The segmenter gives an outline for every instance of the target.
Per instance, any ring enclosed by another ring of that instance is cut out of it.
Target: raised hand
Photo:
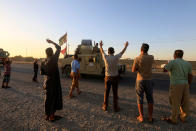
[[[130,44],[128,43],[130,42],[126,41],[125,46],[126,47]]]
[[[52,40],[48,39],[45,40],[49,43],[54,43]]]
[[[129,44],[128,41],[126,41],[124,49],[119,53],[122,55],[123,55],[127,48]]]
[[[103,45],[102,39],[100,42],[100,47],[104,46]]]

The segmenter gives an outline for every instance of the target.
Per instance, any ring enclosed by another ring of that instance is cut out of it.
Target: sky
[[[0,0],[0,47],[7,51],[9,51],[11,56],[22,55],[22,56],[45,57],[45,49],[48,47],[54,47],[46,42],[45,39],[49,38],[57,42],[59,38],[67,32],[68,34],[69,53],[72,54],[82,39],[90,39],[96,42],[103,40],[103,47],[106,51],[110,46],[114,47],[116,53],[120,52],[123,48],[126,41],[129,41],[129,45],[123,57],[124,58],[129,58],[133,59],[139,55],[141,44],[146,41],[150,46],[149,54],[153,54],[156,59],[173,59],[173,53],[175,49],[184,49],[184,59],[196,61],[196,0],[16,0]],[[62,49],[66,46],[63,44]]]

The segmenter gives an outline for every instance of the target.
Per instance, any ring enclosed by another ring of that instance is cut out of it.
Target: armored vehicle
[[[9,57],[10,54],[6,51],[4,51],[1,47],[0,50],[0,65],[3,65],[4,64],[4,60],[8,57]]]
[[[80,63],[80,73],[83,74],[100,75],[104,75],[105,73],[105,65],[101,55],[100,51],[98,47],[98,43],[93,46],[92,44],[92,40],[82,40],[80,46],[79,44],[77,48],[75,51],[78,55]],[[71,63],[73,59],[73,57],[69,55],[67,56],[69,57],[65,57],[65,58],[62,62],[62,73],[65,74],[66,77],[69,77],[71,70]],[[119,74],[125,73],[126,69],[126,66],[124,65],[119,64]]]

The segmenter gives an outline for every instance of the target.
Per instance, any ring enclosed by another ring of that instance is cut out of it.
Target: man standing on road
[[[11,69],[11,65],[12,61],[8,58],[6,58],[4,65],[4,76],[2,84],[2,88],[10,88],[10,86],[8,86],[8,85],[10,81]]]
[[[34,71],[33,82],[39,82],[37,80],[38,66],[38,61],[39,60],[35,59],[33,65]]]
[[[152,70],[152,66],[154,62],[154,56],[148,54],[149,46],[148,44],[144,43],[143,43],[141,48],[141,52],[139,56],[135,58],[134,63],[132,68],[132,72],[137,72],[136,87],[137,104],[138,104],[139,115],[137,118],[137,119],[139,122],[143,122],[144,121],[143,112],[143,101],[144,93],[146,94],[146,98],[148,103],[148,116],[149,114],[148,120],[149,122],[153,122],[152,114],[153,112],[153,102],[154,104],[153,97],[153,85],[151,80]]]
[[[112,85],[113,95],[113,101],[114,111],[117,112],[121,109],[119,108],[118,104],[118,64],[119,60],[126,50],[128,45],[128,42],[125,43],[125,47],[124,48],[119,54],[115,55],[114,56],[114,52],[115,52],[113,47],[108,48],[108,55],[106,55],[102,47],[103,45],[102,40],[100,43],[100,51],[104,60],[105,64],[105,87],[104,98],[104,102],[102,108],[105,111],[107,111],[109,95],[110,89]]]
[[[162,120],[166,120],[168,123],[177,124],[179,116],[180,113],[180,120],[183,122],[185,122],[187,117],[189,113],[189,88],[192,81],[193,76],[192,75],[192,68],[191,64],[184,60],[183,59],[183,50],[176,50],[174,53],[174,60],[170,61],[164,68],[164,72],[165,72],[169,71],[170,75],[170,82],[169,95],[169,99],[171,107],[171,114],[170,118],[165,118]]]
[[[45,86],[44,89],[46,89],[45,107],[45,119],[47,120],[54,121],[55,119],[55,115],[56,110],[60,110],[63,108],[62,97],[62,92],[60,80],[58,65],[58,61],[61,49],[61,48],[59,45],[52,41],[48,39],[47,38],[47,42],[52,44],[56,47],[56,51],[54,55],[52,48],[47,48],[46,51],[47,58],[46,59],[44,65],[42,63],[43,68],[42,66],[42,74],[46,75],[45,76],[44,85]]]

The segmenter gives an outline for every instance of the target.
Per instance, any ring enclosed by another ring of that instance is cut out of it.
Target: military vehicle
[[[93,47],[92,42],[92,40],[82,40],[80,46],[79,44],[77,48],[75,51],[78,55],[80,63],[80,72],[81,74],[98,75],[105,75],[105,65],[101,55],[100,51],[98,47],[98,42],[96,45],[95,42]],[[73,55],[68,55],[68,57],[64,57],[66,58],[62,61],[62,73],[65,74],[66,77],[68,77],[70,76],[71,68],[71,63],[73,59]],[[119,64],[118,69],[119,67],[119,74],[125,73],[126,71],[126,65]]]
[[[9,57],[10,54],[6,51],[4,51],[1,47],[0,50],[0,65],[3,65],[6,58]]]

